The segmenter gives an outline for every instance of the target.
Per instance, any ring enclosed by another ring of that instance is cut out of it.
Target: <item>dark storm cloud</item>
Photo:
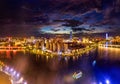
[[[66,19],[64,20],[55,20],[55,22],[65,22],[61,25],[63,26],[70,27],[75,27],[83,24],[84,23],[77,20],[69,19],[71,20]]]
[[[92,0],[91,2],[90,0],[50,0],[54,2],[56,8],[57,7],[59,9],[60,7],[61,11],[63,11],[66,12],[67,11],[68,12],[68,11],[79,12],[83,13],[89,10],[89,9],[91,9],[91,8],[98,8],[98,9],[101,9],[101,0]],[[56,1],[56,2],[53,1]],[[57,3],[56,3],[57,2]]]
[[[50,29],[54,32],[60,31],[60,29],[56,28],[55,28]]]
[[[37,26],[30,25],[20,24],[8,24],[6,25],[0,25],[0,37],[3,36],[15,36],[13,37],[20,36],[37,36],[37,32],[38,34],[37,30],[38,32]]]
[[[77,28],[71,28],[74,32],[78,32],[87,31],[94,31],[95,29],[96,28],[88,29],[79,27]]]
[[[15,0],[2,0],[1,3],[1,11],[4,11],[2,15],[9,17],[11,17],[18,18],[16,17],[20,14],[19,13],[23,12],[29,14],[27,15],[31,14],[27,12],[32,12],[33,10],[35,14],[35,12],[37,13],[38,11],[45,12],[51,12],[55,11],[59,12],[57,11],[64,12],[72,11],[75,12],[85,12],[92,8],[96,8],[100,9],[101,7],[100,0],[91,0],[93,1],[85,0],[26,0],[28,1],[20,0],[21,1]],[[9,15],[7,14],[8,12],[9,14]],[[27,11],[24,11],[25,10]]]
[[[4,28],[3,32],[10,31],[14,30],[13,31],[19,32],[19,28],[23,29],[21,31],[22,34],[26,33],[23,31],[25,31],[31,34],[32,31],[30,30],[26,31],[26,26],[19,26],[22,25],[30,25],[34,26],[39,25],[43,25],[45,26],[49,24],[49,25],[56,24],[56,23],[57,22],[52,20],[57,20],[59,23],[60,21],[61,26],[67,27],[71,27],[73,30],[74,31],[91,31],[91,28],[94,28],[105,27],[106,25],[109,26],[108,29],[114,30],[114,27],[110,26],[113,25],[119,25],[120,17],[120,1],[118,0],[1,0],[0,3],[0,11],[1,11],[0,15],[0,19],[1,29],[3,29],[3,25],[7,25]],[[82,28],[84,27],[79,28],[79,26],[85,24],[90,25],[90,27],[88,28]],[[13,23],[17,25],[18,23],[19,25],[17,26],[9,27],[10,24],[14,24]],[[51,30],[55,31],[59,31],[61,29],[56,29],[54,28]],[[29,26],[33,31],[34,31],[34,27]],[[10,30],[7,30],[7,28],[10,28]],[[119,27],[117,26],[116,28],[118,29]],[[74,28],[78,28],[79,29],[76,29]],[[97,30],[95,29],[95,30],[93,29],[95,31]],[[65,27],[64,29],[66,30]]]

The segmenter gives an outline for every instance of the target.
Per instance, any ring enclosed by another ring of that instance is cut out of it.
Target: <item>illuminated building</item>
[[[53,46],[51,42],[49,45],[50,45],[50,50],[53,50]]]
[[[56,47],[57,47],[55,42],[54,44],[53,42],[53,51],[55,52],[56,51]]]
[[[106,33],[106,40],[108,40],[108,33]]]
[[[89,39],[87,38],[83,38],[82,41],[84,43],[89,43]]]
[[[60,52],[61,50],[61,48],[60,43],[57,43],[57,51]]]
[[[42,41],[41,44],[41,49],[45,48],[44,47],[44,41]]]
[[[64,46],[64,52],[68,51],[68,44],[65,43]]]
[[[70,31],[70,39],[71,41],[73,36],[72,35],[72,31]]]
[[[49,49],[49,40],[47,40],[45,41],[46,47],[46,49]]]

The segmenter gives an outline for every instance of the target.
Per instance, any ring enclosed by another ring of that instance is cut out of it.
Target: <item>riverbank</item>
[[[11,84],[10,77],[6,74],[0,71],[0,84]]]

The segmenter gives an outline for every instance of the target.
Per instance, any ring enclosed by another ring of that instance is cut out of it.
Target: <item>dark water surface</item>
[[[44,56],[34,55],[34,54],[22,51],[0,51],[0,60],[4,61],[7,65],[15,69],[19,72],[20,72],[21,76],[23,76],[26,81],[27,79],[28,84],[120,84],[120,49],[116,48],[108,48],[100,47],[87,53],[81,56],[71,57],[54,57]],[[74,72],[79,72],[81,71],[83,73],[81,78],[77,79],[78,80],[73,79],[72,74],[73,76]]]

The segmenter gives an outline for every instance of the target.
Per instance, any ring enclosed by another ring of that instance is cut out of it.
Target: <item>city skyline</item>
[[[0,84],[120,84],[120,0],[0,0]]]

